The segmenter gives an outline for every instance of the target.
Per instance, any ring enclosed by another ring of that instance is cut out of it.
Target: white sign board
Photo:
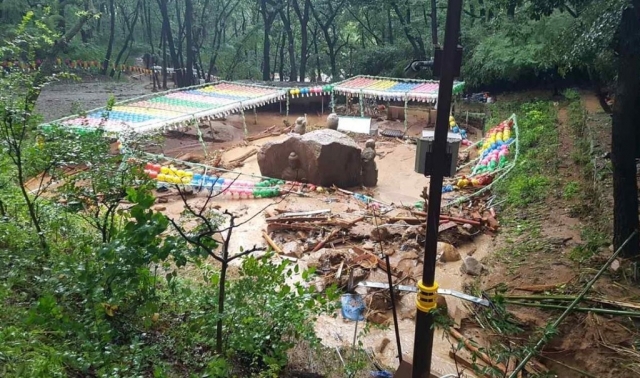
[[[350,117],[340,116],[338,126],[338,131],[349,132],[371,135],[371,118],[354,117]]]

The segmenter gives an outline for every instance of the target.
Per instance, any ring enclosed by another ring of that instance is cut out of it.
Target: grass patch
[[[563,193],[562,197],[566,200],[571,200],[575,198],[579,193],[580,188],[580,184],[578,182],[574,181],[570,181],[565,184],[563,189]]]
[[[581,238],[583,243],[573,248],[569,255],[570,259],[580,262],[587,260],[593,256],[604,247],[606,247],[610,242],[610,238],[604,233],[587,225],[581,231]]]
[[[514,208],[520,208],[541,202],[547,197],[552,181],[553,173],[557,172],[557,161],[556,154],[558,143],[558,138],[556,124],[556,110],[550,103],[546,102],[521,103],[519,107],[518,125],[520,149],[519,161],[510,174],[509,179],[497,184],[496,189],[499,195],[506,198],[507,204]],[[500,117],[506,118],[506,114],[498,113]]]
[[[612,234],[611,225],[611,210],[604,200],[606,187],[611,178],[609,167],[610,161],[603,164],[596,159],[597,153],[593,134],[589,127],[589,115],[584,108],[579,95],[576,91],[571,91],[567,97],[570,101],[567,107],[568,115],[568,121],[573,139],[573,150],[571,158],[580,174],[580,179],[574,183],[567,183],[564,192],[564,199],[576,199],[571,209],[572,214],[578,217],[588,225],[581,231],[587,236],[583,237],[585,244],[574,248],[570,256],[576,260],[581,261],[593,255],[602,245],[606,245]]]

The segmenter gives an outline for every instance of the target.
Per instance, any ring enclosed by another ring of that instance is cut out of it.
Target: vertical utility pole
[[[458,75],[460,68],[457,63],[458,45],[462,6],[462,0],[449,0],[447,14],[443,49],[440,62],[435,62],[435,66],[439,67],[440,75],[437,116],[433,146],[432,163],[432,173],[430,177],[426,232],[423,278],[418,284],[417,311],[414,346],[412,378],[429,378],[431,369],[431,357],[433,348],[434,328],[434,311],[436,307],[436,293],[438,286],[435,280],[436,259],[439,221],[441,206],[443,179],[446,167],[447,136],[449,128],[449,115],[452,99],[454,78]]]

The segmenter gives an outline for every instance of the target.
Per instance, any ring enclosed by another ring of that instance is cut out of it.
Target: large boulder
[[[266,143],[258,153],[258,162],[262,176],[277,178],[283,178],[283,172],[288,168],[290,152],[296,152],[300,162],[300,171],[297,177],[304,178],[306,182],[322,186],[328,186],[335,185],[343,188],[361,185],[361,171],[362,167],[361,150],[351,138],[340,132],[329,129],[321,129],[302,135],[292,135],[284,140]]]

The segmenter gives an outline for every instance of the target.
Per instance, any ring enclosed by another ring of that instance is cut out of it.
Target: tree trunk
[[[287,42],[287,36],[284,30],[281,34],[281,40],[278,44],[277,49],[276,47],[277,54],[275,55],[279,56],[279,65],[278,72],[279,76],[279,81],[284,81],[284,62],[285,50],[285,46]],[[274,64],[274,70],[278,65],[274,63]],[[274,76],[273,74],[272,77]]]
[[[313,42],[314,50],[316,61],[316,72],[314,80],[315,81],[317,82],[322,80],[321,71],[321,67],[319,51],[318,46],[318,29],[317,24],[314,29],[314,31],[313,36],[314,34]]]
[[[268,9],[268,4],[267,0],[260,0],[260,13],[261,13],[264,25],[263,52],[263,62],[262,69],[263,73],[262,77],[263,81],[269,81],[271,70],[270,62],[271,44],[270,35],[271,31],[275,18],[278,13],[278,10],[270,11]]]
[[[413,59],[422,59],[426,58],[426,54],[423,41],[420,35],[414,35],[411,29],[410,20],[410,13],[407,12],[407,18],[405,19],[400,8],[396,2],[392,1],[390,4],[393,8],[401,23],[406,36],[411,45],[413,49]]]
[[[195,61],[195,50],[193,42],[193,4],[192,0],[185,0],[185,22],[186,44],[186,72],[185,85],[189,86],[194,84],[194,75],[193,68]]]
[[[271,73],[270,60],[270,53],[271,43],[269,35],[271,31],[271,25],[267,25],[266,22],[264,27],[263,50],[263,74],[262,81],[269,81]]]
[[[146,31],[147,36],[148,40],[151,50],[152,57],[155,53],[152,30],[151,13],[151,9],[147,1],[148,0],[143,0],[143,9],[144,9],[143,13],[145,21]]]
[[[133,36],[136,24],[137,24],[140,6],[141,5],[140,1],[137,2],[133,20],[132,22],[129,21],[129,17],[125,14],[124,6],[120,8],[122,13],[125,25],[128,30],[128,33],[124,43],[116,58],[115,65],[119,66],[121,62],[123,57],[127,50],[133,42]],[[115,69],[112,69],[109,76],[114,77],[115,73]]]
[[[635,160],[637,154],[638,136],[638,120],[640,116],[640,63],[640,0],[633,0],[633,7],[629,6],[623,12],[617,35],[619,39],[618,47],[619,59],[617,92],[613,112],[612,143],[611,157],[613,165],[614,207],[614,248],[618,249],[633,231],[638,230],[638,191],[636,177],[637,170]],[[637,259],[640,254],[637,234],[626,246],[621,254],[625,257]]]
[[[162,44],[163,59],[162,66],[162,72],[163,80],[162,87],[164,90],[168,89],[167,81],[168,71],[167,69],[168,65],[167,42],[166,32],[165,28],[165,24],[163,22],[162,27],[162,36],[161,34]]]
[[[280,10],[280,16],[287,36],[288,42],[288,50],[290,69],[290,76],[289,81],[297,81],[297,71],[295,55],[295,40],[291,24],[290,13],[288,8],[285,14],[284,10]]]
[[[435,0],[431,0],[431,26],[432,42],[433,46],[439,45],[438,44],[438,30],[437,9],[437,1]]]
[[[110,31],[106,54],[104,60],[101,75],[107,75],[108,69],[110,65],[111,57],[114,43],[115,35],[115,20],[116,16],[115,11],[115,0],[109,0],[110,24]]]
[[[298,0],[293,0],[293,6],[299,20],[301,30],[300,49],[300,69],[299,71],[300,81],[303,82],[306,80],[306,70],[308,57],[309,53],[308,38],[308,24],[310,16],[310,0],[304,0],[304,8],[300,9],[298,2]]]
[[[167,43],[169,48],[169,52],[171,56],[172,63],[176,77],[176,81],[178,85],[182,82],[182,71],[180,65],[173,38],[167,4],[168,0],[157,0],[161,11],[163,27],[164,29],[165,43]]]
[[[387,7],[387,13],[388,33],[388,38],[389,44],[394,44],[393,27],[392,16],[391,7]]]

